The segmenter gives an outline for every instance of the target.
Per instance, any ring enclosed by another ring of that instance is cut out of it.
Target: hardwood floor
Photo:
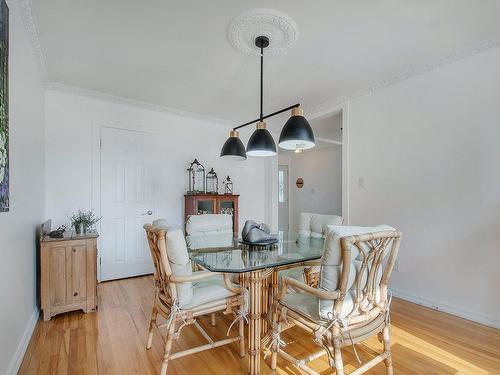
[[[163,352],[162,341],[156,333],[151,350],[145,350],[152,299],[153,282],[151,276],[146,276],[103,283],[99,284],[99,309],[97,313],[84,314],[77,312],[60,315],[47,322],[38,322],[18,374],[158,374]],[[407,302],[395,299],[392,306],[392,348],[395,374],[500,374],[500,331]],[[238,355],[238,343],[173,360],[169,365],[168,374],[246,374],[248,358],[240,359]],[[297,358],[314,348],[311,338],[298,328],[292,328],[283,335],[287,350]],[[182,331],[181,337],[174,347],[173,351],[206,342],[192,325]],[[200,321],[205,330],[215,337],[223,338],[232,318],[218,315],[216,327],[211,327],[209,317]],[[376,351],[381,351],[381,344],[374,338],[357,347],[362,361],[369,359]],[[325,356],[311,363],[312,368],[323,374],[335,373],[329,367]],[[280,359],[275,374],[302,374],[287,362]],[[357,364],[351,348],[346,348],[343,352],[347,373],[353,370]],[[263,361],[262,374],[272,374],[269,357]],[[379,364],[368,373],[374,374],[385,374],[384,364]]]

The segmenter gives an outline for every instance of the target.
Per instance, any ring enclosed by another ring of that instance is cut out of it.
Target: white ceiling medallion
[[[279,11],[268,9],[255,9],[233,18],[228,25],[226,33],[229,43],[238,50],[246,54],[260,55],[260,49],[256,47],[255,42],[256,37],[261,36],[269,37],[270,43],[266,49],[266,56],[273,55],[277,55],[294,45],[298,37],[298,29],[296,23],[287,15]]]

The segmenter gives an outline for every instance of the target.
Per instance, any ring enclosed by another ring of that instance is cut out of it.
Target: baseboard
[[[430,308],[457,316],[469,320],[492,327],[500,329],[500,320],[496,317],[491,316],[475,311],[473,311],[439,301],[414,295],[397,289],[392,289],[393,295],[398,298]]]
[[[35,308],[26,326],[25,330],[12,359],[9,367],[5,375],[16,375],[20,367],[25,353],[39,318],[39,312],[37,308]]]

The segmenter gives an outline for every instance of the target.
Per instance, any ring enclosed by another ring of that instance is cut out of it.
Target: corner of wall
[[[37,308],[35,308],[27,324],[23,334],[16,350],[9,366],[7,370],[6,375],[16,375],[22,363],[23,358],[29,344],[31,338],[36,326],[39,316],[39,312]]]

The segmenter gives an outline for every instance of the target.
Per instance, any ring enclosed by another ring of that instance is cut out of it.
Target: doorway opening
[[[314,148],[297,153],[297,152],[279,149],[278,157],[278,230],[283,231],[298,232],[300,213],[305,212],[343,216],[343,115],[340,111],[322,117],[310,120],[315,136],[316,144]]]
[[[132,130],[108,127],[100,127],[100,214],[102,218],[100,224],[101,231],[99,255],[100,263],[100,281],[111,280],[153,273],[153,266],[143,227],[145,223],[154,219],[156,188],[154,173],[154,139],[153,134]]]
[[[278,167],[278,226],[279,231],[289,231],[289,177],[288,165],[284,164],[279,164]]]

